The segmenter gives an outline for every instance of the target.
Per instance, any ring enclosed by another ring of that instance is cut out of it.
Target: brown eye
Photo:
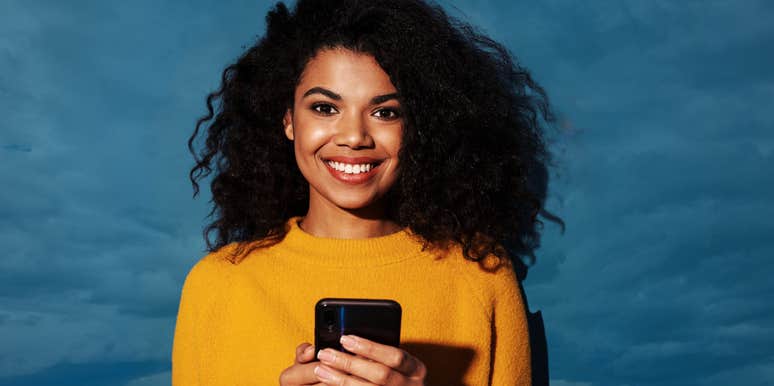
[[[337,111],[334,106],[330,105],[331,104],[319,103],[321,104],[316,104],[312,106],[312,109],[316,112],[322,115],[332,115],[336,113]]]
[[[387,120],[393,120],[399,118],[400,116],[399,112],[397,110],[388,108],[384,108],[384,109],[377,110],[373,115],[380,119]]]

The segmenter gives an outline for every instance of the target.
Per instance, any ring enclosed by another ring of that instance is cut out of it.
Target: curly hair
[[[196,196],[200,190],[197,181],[213,172],[211,222],[203,231],[208,250],[213,251],[231,242],[251,242],[260,248],[280,241],[286,233],[286,219],[307,213],[309,188],[295,163],[292,143],[283,135],[282,116],[293,105],[293,93],[307,62],[321,49],[340,47],[372,55],[392,80],[399,93],[405,126],[400,153],[400,177],[391,191],[390,218],[423,238],[426,246],[460,245],[466,259],[479,260],[490,254],[509,258],[523,267],[521,256],[530,256],[539,243],[540,219],[546,187],[533,180],[543,178],[550,156],[545,143],[544,127],[554,121],[546,93],[504,47],[468,24],[446,14],[440,6],[419,0],[299,0],[292,12],[280,1],[266,14],[266,34],[223,71],[220,88],[206,96],[208,114],[200,118],[187,144],[196,162],[189,175]],[[207,125],[205,146],[198,154],[193,145],[203,125]],[[208,236],[215,230],[217,234],[213,244]]]

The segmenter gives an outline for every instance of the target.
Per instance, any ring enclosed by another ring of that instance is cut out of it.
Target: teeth
[[[370,171],[376,164],[348,164],[339,162],[331,161],[327,161],[328,165],[329,165],[336,170],[349,174],[355,174],[366,173]]]

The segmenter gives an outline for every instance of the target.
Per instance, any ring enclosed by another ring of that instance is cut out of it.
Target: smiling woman
[[[356,211],[361,217],[371,213],[373,217],[386,212],[384,197],[398,178],[398,157],[403,129],[403,122],[399,115],[400,108],[397,91],[387,75],[372,56],[341,48],[321,50],[308,62],[296,90],[293,107],[287,110],[284,120],[287,138],[294,141],[295,158],[300,170],[310,187],[310,209],[301,224],[302,228],[316,234],[334,237],[336,234],[326,234],[325,227],[313,222],[341,218],[340,212]],[[401,227],[389,219],[385,232],[392,233]],[[351,229],[357,233],[368,232],[359,225]]]
[[[463,23],[449,18],[441,8],[416,0],[337,1],[301,0],[291,13],[281,2],[268,14],[266,35],[224,71],[222,87],[207,98],[209,114],[200,120],[188,144],[197,162],[190,176],[196,193],[199,179],[216,170],[212,183],[214,220],[204,232],[209,251],[189,272],[182,293],[173,349],[173,384],[178,385],[300,384],[415,385],[529,385],[533,375],[526,306],[517,281],[524,268],[521,257],[537,246],[542,193],[529,182],[545,170],[548,159],[539,118],[550,119],[545,93],[502,47]],[[340,341],[347,352],[325,349],[314,359],[314,303],[323,298],[393,299],[402,306],[401,347],[392,347],[355,336]],[[193,145],[203,125],[207,125],[205,147],[198,152]],[[207,236],[217,233],[213,244]]]

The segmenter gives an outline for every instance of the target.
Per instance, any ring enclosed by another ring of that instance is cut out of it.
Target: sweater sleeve
[[[198,336],[204,322],[201,310],[205,308],[206,293],[205,288],[205,271],[201,260],[191,269],[186,278],[182,288],[174,335],[172,354],[172,386],[201,386],[199,371],[202,363],[201,354],[197,347],[197,342],[201,342],[202,337]]]
[[[531,357],[527,316],[527,312],[515,274],[509,265],[496,272],[494,308],[492,319],[494,330],[492,376],[491,385],[511,385],[528,386],[532,384],[531,373]]]

